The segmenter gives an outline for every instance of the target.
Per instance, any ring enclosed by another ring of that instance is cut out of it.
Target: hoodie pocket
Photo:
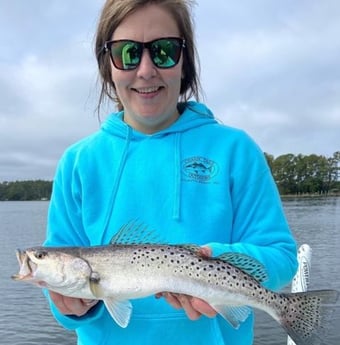
[[[225,345],[216,318],[212,319],[206,317],[202,317],[198,320],[194,321],[189,320],[185,315],[162,315],[154,318],[144,317],[141,315],[132,319],[128,327],[124,330],[122,330],[122,342],[117,342],[117,344],[132,345],[186,345],[190,344],[197,345]]]

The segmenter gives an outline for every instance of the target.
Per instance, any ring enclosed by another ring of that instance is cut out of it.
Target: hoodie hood
[[[102,129],[112,135],[124,138],[127,138],[127,133],[130,132],[130,140],[140,140],[146,137],[153,136],[162,136],[175,133],[182,133],[190,129],[216,122],[212,113],[204,104],[190,101],[184,104],[184,111],[180,115],[176,122],[167,128],[152,134],[145,134],[135,130],[123,121],[124,112],[112,113],[102,125]]]
[[[112,113],[102,125],[102,130],[108,134],[125,140],[124,149],[120,157],[118,172],[115,179],[113,187],[110,205],[106,215],[105,230],[108,228],[110,221],[117,193],[123,173],[131,143],[141,141],[151,137],[158,138],[162,138],[166,136],[171,136],[173,141],[173,167],[174,165],[173,175],[169,174],[169,183],[173,183],[173,219],[179,221],[181,216],[180,214],[181,204],[181,137],[186,131],[203,126],[217,123],[211,111],[203,104],[195,102],[188,102],[179,106],[184,106],[184,110],[180,115],[176,122],[167,128],[158,132],[151,134],[147,134],[137,131],[123,121],[124,112]]]

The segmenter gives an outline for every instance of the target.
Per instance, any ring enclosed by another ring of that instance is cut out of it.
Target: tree
[[[277,184],[279,190],[281,194],[328,194],[331,189],[336,191],[339,186],[339,174],[340,152],[336,152],[330,159],[324,156],[312,154],[307,156],[300,154],[296,156],[292,154],[286,154],[273,159],[273,158],[266,154],[267,159],[270,163],[273,176]]]
[[[0,183],[0,201],[8,200],[11,201],[37,200],[50,199],[52,188],[52,182],[48,181],[36,180],[38,181],[24,181],[6,182]]]
[[[265,157],[267,161],[269,167],[272,173],[273,173],[273,172],[274,156],[265,152],[264,153]]]
[[[297,193],[296,186],[296,173],[295,156],[292,154],[286,154],[278,157],[274,160],[272,173],[281,194],[286,194]]]

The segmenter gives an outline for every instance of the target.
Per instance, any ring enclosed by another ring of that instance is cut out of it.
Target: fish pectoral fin
[[[131,317],[132,311],[132,306],[130,300],[120,301],[113,298],[106,298],[103,300],[106,307],[111,316],[120,327],[125,328],[128,326]]]
[[[241,323],[245,321],[251,313],[252,309],[250,307],[246,306],[232,306],[216,305],[212,305],[212,306],[226,321],[230,323],[233,328],[237,329],[239,328]]]
[[[194,244],[182,244],[178,245],[178,246],[186,249],[199,256],[203,256],[200,253],[202,249],[202,247]]]

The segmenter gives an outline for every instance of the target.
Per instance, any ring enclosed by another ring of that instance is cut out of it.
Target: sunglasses
[[[141,61],[144,49],[148,49],[153,63],[157,68],[164,69],[172,68],[178,64],[181,54],[183,48],[185,48],[185,40],[181,38],[171,37],[166,37],[147,42],[141,42],[130,40],[114,40],[105,42],[104,49],[105,52],[109,52],[113,65],[120,70],[132,70],[137,68]]]

